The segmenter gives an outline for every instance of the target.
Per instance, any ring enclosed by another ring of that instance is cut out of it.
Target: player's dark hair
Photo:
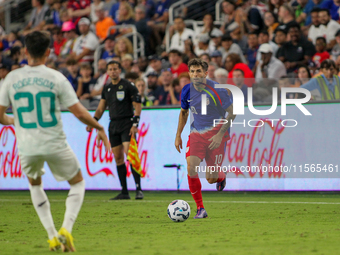
[[[319,12],[327,12],[328,16],[330,16],[330,12],[329,9],[320,9]]]
[[[233,69],[233,72],[237,71],[241,72],[243,76],[245,75],[243,70],[239,69],[235,69],[234,71]]]
[[[188,64],[189,71],[191,67],[192,66],[198,66],[202,67],[203,71],[205,71],[206,72],[208,68],[208,64],[206,62],[199,58],[195,58],[191,60],[190,60]]]
[[[107,63],[107,70],[110,65],[114,65],[114,64],[118,65],[118,67],[121,71],[122,69],[122,67],[120,63],[116,61],[109,61],[111,62]]]
[[[28,52],[32,58],[38,59],[43,57],[49,47],[50,43],[50,38],[46,33],[37,31],[35,31],[25,36],[25,44]]]
[[[336,65],[334,61],[330,59],[329,59],[322,61],[322,62],[320,66],[320,69],[327,68],[325,69],[330,69],[328,68],[332,67],[336,68]]]

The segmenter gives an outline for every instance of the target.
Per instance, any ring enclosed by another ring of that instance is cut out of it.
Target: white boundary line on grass
[[[230,203],[251,204],[307,204],[326,205],[340,205],[340,202],[312,202],[290,201],[213,201],[205,200],[204,203]],[[92,199],[86,200],[85,198],[84,203],[106,202],[133,202],[137,203],[141,202],[146,203],[168,203],[172,201],[168,200],[139,200],[137,201],[133,199],[129,200],[118,200],[114,201],[110,200],[90,200]],[[31,202],[31,200],[29,199],[0,199],[0,202]],[[66,197],[65,199],[52,199],[49,201],[54,202],[65,202]],[[186,202],[193,203],[195,202],[190,200]]]

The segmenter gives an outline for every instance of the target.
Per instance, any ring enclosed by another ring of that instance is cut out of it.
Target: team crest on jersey
[[[121,101],[123,100],[125,96],[125,92],[123,91],[117,91],[116,96],[117,94],[117,98],[120,102]]]
[[[120,89],[124,88],[123,87],[123,85],[121,85],[117,88]]]

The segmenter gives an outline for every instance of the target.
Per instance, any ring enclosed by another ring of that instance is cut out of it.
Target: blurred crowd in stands
[[[112,60],[119,61],[123,68],[122,77],[135,83],[143,97],[143,106],[164,105],[179,105],[182,87],[190,82],[187,63],[193,58],[200,57],[208,63],[208,78],[223,84],[227,83],[236,85],[247,95],[247,87],[253,87],[253,102],[271,102],[272,88],[277,87],[279,91],[284,87],[320,87],[319,92],[312,93],[313,99],[319,100],[339,99],[340,84],[338,75],[340,64],[340,33],[339,14],[340,0],[270,0],[266,3],[255,0],[227,0],[220,3],[220,13],[206,13],[207,6],[215,7],[216,1],[203,0],[187,7],[183,5],[179,16],[174,16],[173,22],[169,23],[169,7],[179,1],[168,0],[31,0],[32,11],[29,19],[20,30],[7,33],[1,27],[0,56],[0,76],[2,80],[11,71],[27,64],[24,49],[24,36],[32,31],[44,30],[51,35],[51,54],[46,65],[63,73],[71,83],[79,98],[88,107],[96,107],[101,97],[101,90],[111,80],[106,73],[106,63]],[[201,17],[193,22],[190,15],[194,9],[201,11]],[[140,34],[134,46],[132,37],[136,31]],[[299,97],[298,93],[287,95],[291,98]],[[144,40],[144,46],[139,51],[135,52],[142,44]]]

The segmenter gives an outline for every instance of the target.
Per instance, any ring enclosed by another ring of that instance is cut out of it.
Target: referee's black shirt
[[[102,99],[106,100],[107,105],[109,108],[110,120],[118,120],[128,118],[134,116],[134,110],[132,102],[141,103],[141,97],[139,93],[137,88],[129,81],[124,79],[120,79],[119,83],[114,85],[111,83],[103,88],[102,95]]]

